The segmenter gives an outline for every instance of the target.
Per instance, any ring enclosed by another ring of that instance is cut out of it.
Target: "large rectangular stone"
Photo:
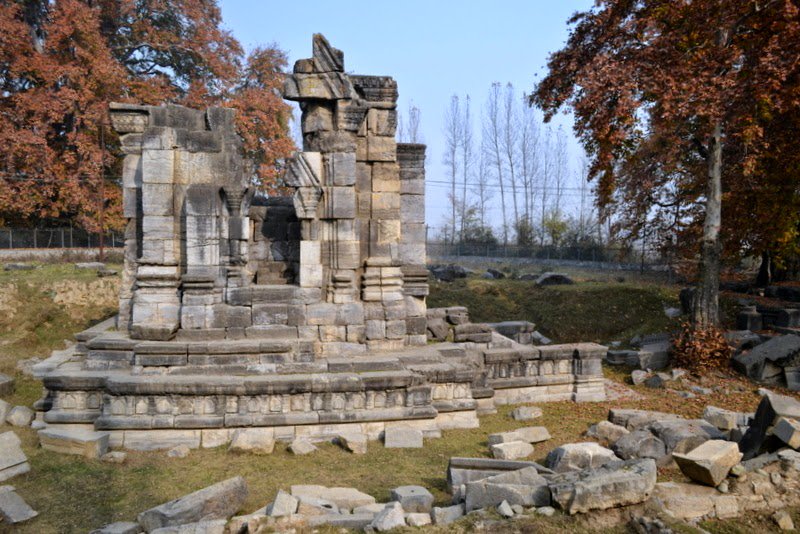
[[[355,189],[349,186],[345,187],[333,186],[335,187],[323,187],[324,218],[333,219],[347,219],[356,217],[356,204]]]
[[[400,212],[400,217],[404,224],[409,223],[425,223],[425,197],[422,195],[401,195]]]
[[[401,211],[401,194],[394,192],[379,192],[372,194],[372,217],[375,219],[400,219]]]
[[[160,528],[220,519],[227,519],[239,511],[246,499],[248,494],[246,482],[242,477],[236,477],[218,483],[146,511],[140,513],[137,519],[140,525],[148,532]]]
[[[71,454],[83,456],[87,458],[99,458],[107,452],[109,445],[109,433],[51,427],[38,431],[39,440],[42,448],[64,454]]]
[[[324,163],[326,172],[327,185],[340,186],[350,186],[356,184],[356,157],[354,152],[335,152],[326,154]]]
[[[14,432],[10,431],[0,434],[0,482],[7,480],[14,476],[30,471],[29,462],[21,447],[21,442]]]

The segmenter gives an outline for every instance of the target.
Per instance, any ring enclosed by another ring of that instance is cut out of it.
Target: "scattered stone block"
[[[14,379],[7,375],[0,373],[0,396],[10,395],[14,392],[15,384]]]
[[[601,421],[596,424],[591,426],[586,432],[586,436],[597,439],[601,445],[608,446],[613,444],[623,436],[629,433],[629,430],[622,426],[606,421]]]
[[[727,476],[731,468],[741,461],[742,455],[736,443],[720,440],[709,440],[686,454],[673,453],[673,458],[683,473],[693,480],[714,487],[718,486]]]
[[[310,516],[310,517],[324,515],[337,514],[341,513],[339,507],[333,502],[325,499],[308,496],[298,496],[297,515]]]
[[[644,381],[644,386],[653,389],[663,389],[665,386],[665,379],[659,374],[651,376]]]
[[[370,525],[375,531],[382,532],[392,530],[392,529],[406,526],[403,507],[398,502],[394,502],[388,504],[380,513],[376,515]]]
[[[410,513],[406,515],[405,521],[408,525],[414,527],[421,527],[429,525],[433,522],[432,521],[430,513]]]
[[[122,451],[113,451],[105,454],[100,458],[102,462],[117,464],[121,464],[125,462],[127,458],[127,454]]]
[[[649,430],[665,444],[667,453],[677,452],[682,453],[688,452],[706,441],[713,439],[724,439],[724,434],[715,427],[704,420],[693,420],[678,419],[674,420],[657,421],[648,426]]]
[[[304,497],[308,497],[326,500],[332,502],[340,509],[351,510],[363,506],[371,505],[375,503],[375,498],[354,488],[342,487],[328,487],[316,485],[293,485],[290,489],[292,496],[299,498]]]
[[[800,448],[800,424],[797,420],[784,417],[779,417],[776,424],[773,429],[773,434],[790,447],[794,449]]]
[[[554,515],[556,511],[554,507],[548,506],[544,506],[536,509],[536,513],[540,515],[542,515],[546,517],[550,517]]]
[[[765,389],[763,396],[747,431],[739,443],[740,450],[744,453],[744,459],[749,460],[762,453],[775,451],[781,446],[782,442],[772,434],[772,429],[780,417],[784,417],[796,420],[800,419],[800,402],[791,397],[777,394]]]
[[[430,513],[434,499],[433,495],[425,488],[421,486],[409,485],[397,487],[391,490],[390,495],[390,500],[395,501],[400,503],[404,511],[409,512],[421,512]]]
[[[5,522],[14,525],[31,519],[37,516],[38,512],[32,509],[13,489],[0,489],[0,517]]]
[[[554,477],[549,484],[554,504],[569,514],[582,513],[597,509],[604,509],[641,503],[649,498],[655,486],[657,473],[655,461],[651,459],[632,460],[611,462],[599,468],[566,473]]]
[[[100,458],[108,452],[110,434],[106,432],[97,432],[83,429],[57,428],[53,427],[38,431],[39,442],[43,449],[65,454],[71,454],[83,456],[87,458]]]
[[[297,438],[291,442],[288,448],[289,451],[296,455],[304,455],[312,453],[318,449],[314,444],[307,440],[302,438]]]
[[[534,419],[542,416],[542,412],[541,408],[534,406],[521,406],[514,409],[511,414],[513,419],[519,421],[525,421]]]
[[[546,427],[540,426],[535,427],[525,427],[517,429],[514,431],[519,437],[521,441],[533,444],[543,442],[552,438]]]
[[[531,444],[521,441],[511,441],[513,442],[501,443],[491,446],[491,451],[494,458],[506,460],[514,460],[530,456],[534,452],[534,448]]]
[[[647,380],[650,375],[647,371],[636,369],[631,372],[631,380],[634,385],[639,385],[643,384]]]
[[[247,488],[245,480],[241,477],[236,477],[221,482],[140,513],[137,519],[140,525],[148,532],[162,527],[175,526],[188,523],[229,518],[242,507],[247,497]]]
[[[501,517],[509,518],[514,516],[514,512],[508,502],[504,500],[497,507],[497,511]]]
[[[790,335],[777,336],[749,350],[735,355],[731,361],[732,367],[741,373],[756,381],[761,381],[768,378],[770,364],[781,368],[790,363],[792,359],[800,353],[800,336]]]
[[[135,522],[116,522],[114,523],[108,524],[98,529],[91,531],[91,534],[140,534],[142,530],[141,526]]]
[[[266,515],[273,517],[281,517],[290,516],[296,512],[298,508],[299,502],[297,498],[282,490],[279,490],[275,498],[275,500],[266,507]]]
[[[776,524],[780,530],[794,530],[795,526],[793,520],[791,516],[787,511],[783,510],[779,510],[774,513],[772,517]]]
[[[29,427],[35,415],[35,413],[31,409],[25,406],[14,406],[9,412],[6,418],[6,422],[12,426],[21,427]]]
[[[225,530],[227,521],[223,520],[215,520],[184,524],[183,525],[166,527],[155,529],[149,534],[225,534]]]
[[[354,454],[366,454],[367,450],[368,437],[365,434],[352,432],[353,433],[343,433],[338,436],[337,441],[344,449]]]
[[[563,445],[551,451],[548,455],[545,462],[548,467],[557,473],[561,473],[586,469],[596,469],[610,462],[619,460],[612,450],[605,448],[594,442],[585,442],[581,443],[573,443]]]
[[[374,516],[385,508],[386,503],[373,503],[369,504],[360,506],[353,508],[352,512],[355,514],[371,514]]]
[[[498,433],[490,434],[487,439],[487,443],[491,446],[503,443],[508,443],[516,441],[522,441],[520,435],[514,431],[507,431]]]
[[[702,418],[720,430],[732,430],[738,427],[747,425],[748,415],[708,405],[704,410]]]
[[[624,460],[628,460],[636,458],[651,458],[657,461],[661,460],[666,454],[666,448],[664,442],[657,438],[650,432],[646,430],[638,430],[621,436],[611,447],[615,454]]]
[[[374,518],[374,514],[357,514],[324,514],[307,518],[307,523],[309,527],[316,527],[322,525],[326,525],[333,528],[362,531],[371,524]]]
[[[658,421],[673,420],[682,420],[683,418],[677,415],[668,413],[633,409],[613,409],[609,411],[608,420],[612,423],[622,426],[629,430],[636,430],[647,426]]]
[[[423,434],[420,430],[408,427],[388,427],[384,433],[384,444],[386,448],[423,448]]]
[[[538,473],[536,467],[528,467],[514,471],[511,471],[468,483],[466,487],[465,505],[467,511],[496,506],[504,500],[513,505],[532,506],[540,506],[550,504],[550,492],[547,480]]]
[[[445,507],[434,507],[432,511],[432,519],[434,524],[441,525],[452,523],[465,515],[465,511],[463,503]]]
[[[232,452],[260,454],[270,454],[273,452],[275,443],[273,430],[268,428],[249,428],[247,429],[239,429],[234,432],[229,449]]]
[[[714,511],[715,501],[720,495],[716,489],[695,484],[685,483],[661,482],[656,484],[651,501],[666,513],[675,517],[680,520],[693,521],[709,515]]]
[[[7,480],[17,475],[29,472],[30,468],[27,458],[21,447],[21,442],[14,432],[9,431],[4,433],[0,434],[0,482]]]

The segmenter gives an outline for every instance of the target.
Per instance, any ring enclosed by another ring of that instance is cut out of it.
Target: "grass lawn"
[[[353,486],[385,502],[392,487],[405,484],[422,484],[434,493],[438,504],[449,504],[445,480],[447,462],[452,455],[488,457],[487,434],[522,427],[509,416],[512,407],[501,407],[496,414],[484,416],[479,429],[444,431],[441,439],[426,440],[424,449],[391,450],[371,441],[367,455],[355,456],[331,444],[320,444],[320,450],[308,456],[295,457],[280,443],[272,455],[262,456],[230,454],[223,448],[192,451],[186,459],[167,458],[165,452],[128,453],[127,463],[119,466],[40,450],[34,430],[13,428],[22,441],[32,467],[31,472],[8,481],[41,516],[20,526],[15,533],[85,532],[109,522],[134,520],[138,512],[227,478],[241,474],[247,481],[250,493],[243,512],[250,512],[270,502],[277,490],[295,484]],[[524,318],[536,322],[542,332],[558,341],[625,341],[634,334],[663,331],[675,326],[663,313],[663,304],[676,305],[676,288],[647,283],[587,282],[567,287],[536,289],[526,282],[467,279],[450,285],[434,284],[429,306],[468,305],[474,322]],[[540,462],[552,448],[564,443],[584,440],[579,436],[593,423],[606,418],[609,408],[622,407],[669,411],[697,418],[707,404],[739,410],[753,410],[758,402],[756,386],[728,374],[703,377],[701,384],[719,389],[706,397],[685,400],[670,390],[649,390],[643,387],[628,386],[643,396],[643,400],[577,404],[566,402],[541,404],[545,415],[530,424],[547,426],[553,439],[537,446],[533,458]],[[57,276],[72,277],[91,283],[95,278],[49,266],[40,271],[16,275],[13,284],[27,287],[22,294],[32,304],[16,327],[0,322],[0,339],[25,340],[0,345],[0,371],[12,369],[14,361],[24,356],[43,355],[47,348],[56,347],[68,334],[108,315],[108,309],[80,315],[67,306],[46,303],[49,290]],[[533,532],[624,532],[619,527],[602,529],[583,518],[558,515],[552,518],[529,517],[492,526],[492,530]],[[710,522],[703,527],[713,532],[747,532],[772,529],[771,520],[755,516],[735,522]],[[31,404],[41,393],[40,383],[17,373],[18,387],[10,402]],[[624,383],[629,370],[606,367],[606,377]],[[477,529],[472,518],[441,530],[453,531]],[[683,480],[678,470],[661,469],[662,480]],[[0,425],[0,433],[12,429]],[[0,285],[12,282],[0,279]]]

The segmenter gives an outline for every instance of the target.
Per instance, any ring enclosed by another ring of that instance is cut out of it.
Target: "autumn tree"
[[[256,50],[247,57],[232,35],[221,28],[221,13],[214,0],[11,0],[0,4],[0,213],[0,221],[19,225],[67,218],[94,232],[100,229],[100,214],[105,212],[103,230],[122,225],[119,190],[115,139],[108,125],[107,104],[112,101],[150,104],[175,103],[198,107],[220,105],[236,107],[247,153],[259,162],[257,181],[268,184],[273,182],[280,162],[294,147],[286,132],[291,110],[278,95],[286,55],[273,46]]]
[[[575,130],[591,159],[590,176],[597,179],[600,205],[611,206],[615,192],[639,190],[644,210],[659,203],[668,207],[672,200],[655,198],[649,193],[672,190],[684,203],[691,198],[691,207],[683,214],[693,219],[700,239],[699,273],[692,317],[695,327],[701,329],[718,324],[718,287],[723,238],[722,208],[743,198],[742,192],[777,187],[775,175],[763,172],[775,145],[765,125],[797,117],[800,45],[800,18],[796,0],[715,0],[704,2],[665,0],[599,0],[591,10],[574,15],[569,21],[572,26],[567,45],[549,58],[549,74],[539,83],[530,101],[543,109],[548,119],[566,104],[575,111]],[[635,172],[644,168],[657,169],[657,173]],[[729,225],[725,231],[736,232],[735,226]],[[627,165],[639,159],[641,164]]]

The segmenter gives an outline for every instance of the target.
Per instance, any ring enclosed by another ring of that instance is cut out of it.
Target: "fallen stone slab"
[[[100,458],[103,462],[115,464],[121,464],[125,462],[127,458],[127,454],[122,451],[112,451],[105,454]]]
[[[12,263],[7,263],[3,266],[4,271],[22,271],[33,270],[39,267],[33,264],[26,263],[10,262]]]
[[[659,461],[667,454],[664,442],[659,439],[650,432],[646,430],[638,430],[621,436],[611,447],[615,454],[624,460],[628,460],[638,458],[650,458]]]
[[[13,477],[30,471],[30,466],[27,457],[21,447],[21,441],[14,432],[10,431],[0,434],[0,482],[7,480]]]
[[[563,445],[553,450],[547,455],[545,464],[556,473],[564,473],[570,471],[577,471],[587,469],[596,469],[610,462],[619,460],[612,450],[605,448],[594,442],[584,442],[580,443],[572,443]]]
[[[307,440],[302,438],[297,438],[291,442],[288,448],[289,451],[296,455],[304,455],[312,453],[318,449],[314,444]]]
[[[748,425],[750,417],[754,414],[748,414],[724,409],[709,405],[704,409],[703,418],[705,420],[720,430],[732,430],[738,427]]]
[[[337,505],[333,502],[325,499],[307,496],[298,496],[297,501],[298,499],[297,515],[302,516],[311,517],[329,515],[337,515],[342,512]]]
[[[4,374],[0,373],[0,395],[4,396],[7,395],[11,395],[14,391],[15,385],[14,378]]]
[[[38,431],[39,442],[43,449],[65,454],[79,455],[88,458],[100,458],[108,452],[110,434],[106,432],[99,432],[81,429],[61,428],[50,427]]]
[[[247,488],[245,480],[241,477],[236,477],[221,482],[168,502],[139,514],[137,521],[145,530],[149,532],[158,528],[218,519],[227,519],[236,513],[242,506],[247,497]]]
[[[334,503],[338,508],[342,509],[351,510],[358,507],[375,504],[376,502],[375,498],[354,488],[344,487],[328,487],[317,485],[292,485],[290,489],[291,495],[298,498],[307,497],[326,500]]]
[[[342,433],[337,438],[337,443],[346,450],[354,454],[366,454],[367,450],[368,437],[365,434],[352,432],[354,433]]]
[[[527,427],[519,428],[513,431],[519,436],[519,440],[529,443],[534,444],[546,441],[552,438],[546,427],[540,426],[535,427]]]
[[[456,502],[464,498],[466,486],[469,482],[483,479],[511,471],[514,471],[528,467],[534,467],[538,473],[544,476],[552,475],[553,471],[532,461],[516,461],[485,458],[474,458],[452,457],[449,462],[447,472],[447,480],[450,492]]]
[[[457,504],[452,506],[442,507],[434,507],[431,514],[433,522],[433,524],[442,525],[452,523],[465,515],[465,511],[464,504]]]
[[[629,360],[630,361],[636,358],[638,354],[638,351],[628,350],[610,350],[606,353],[606,357],[604,359],[608,364],[613,365],[627,365]]]
[[[164,527],[153,530],[150,534],[225,534],[227,520],[215,520],[192,523],[176,526]]]
[[[695,484],[668,482],[660,482],[655,485],[652,495],[651,502],[658,508],[680,520],[693,521],[710,515],[714,510],[717,496],[721,495],[716,489]]]
[[[497,459],[510,460],[516,460],[530,456],[534,451],[533,445],[522,441],[511,441],[511,442],[495,444],[490,447],[493,457]]]
[[[550,492],[547,480],[539,474],[535,467],[528,467],[515,471],[511,471],[468,483],[466,487],[465,507],[467,511],[496,506],[505,500],[511,505],[532,506],[544,506],[550,504]]]
[[[274,517],[283,517],[290,516],[296,512],[298,507],[299,502],[297,498],[282,490],[279,490],[273,502],[268,505],[265,511],[267,516]]]
[[[0,517],[4,522],[14,525],[31,519],[37,516],[38,512],[32,509],[14,490],[8,489],[0,489]]]
[[[601,421],[596,424],[591,426],[586,432],[586,436],[596,439],[600,442],[601,445],[608,446],[613,444],[619,439],[630,432],[629,430],[622,426],[614,424],[609,421]]]
[[[649,430],[665,444],[667,453],[685,453],[711,439],[724,439],[724,434],[718,429],[704,420],[700,419],[692,420],[671,420],[654,422],[648,426]]]
[[[489,446],[495,445],[503,443],[508,443],[516,441],[522,441],[520,435],[514,431],[508,431],[504,432],[490,434],[487,438],[487,442]]]
[[[796,449],[800,448],[800,424],[797,420],[784,417],[779,417],[776,424],[773,429],[773,434],[779,439],[785,443],[790,447]]]
[[[675,414],[653,411],[640,410],[636,409],[610,409],[608,418],[609,422],[622,426],[629,430],[636,430],[647,426],[657,421],[674,420],[679,420],[684,418]]]
[[[188,445],[184,444],[180,444],[168,450],[166,454],[170,458],[186,458],[190,454],[191,450]]]
[[[31,409],[25,406],[14,406],[9,412],[6,418],[6,422],[12,426],[21,427],[28,427],[33,419],[35,414]]]
[[[403,507],[398,502],[394,502],[388,504],[381,512],[377,514],[370,524],[373,529],[379,532],[382,532],[405,526],[406,525]]]
[[[375,517],[375,514],[356,513],[351,514],[327,514],[315,516],[307,518],[306,522],[309,527],[316,527],[326,525],[333,528],[361,531],[371,524]]]
[[[107,268],[105,264],[101,262],[79,262],[74,264],[76,269],[89,270],[95,270]]]
[[[647,380],[651,373],[643,370],[637,369],[631,372],[631,380],[634,385],[639,385],[643,384]]]
[[[673,453],[673,458],[683,473],[693,480],[714,487],[718,486],[727,476],[731,468],[740,462],[742,455],[736,443],[720,440],[709,440],[686,454]]]
[[[514,516],[514,512],[510,504],[506,501],[502,501],[496,508],[498,513],[501,517],[510,518]]]
[[[764,390],[764,394],[746,433],[739,442],[739,447],[744,455],[744,459],[748,460],[766,452],[772,452],[781,447],[783,442],[772,434],[772,429],[780,417],[784,417],[796,420],[800,419],[800,403],[792,397],[777,394],[768,390]]]
[[[384,446],[387,448],[423,448],[423,434],[420,430],[408,427],[390,427],[385,430],[384,435]]]
[[[408,526],[417,527],[421,527],[429,525],[432,523],[431,514],[429,513],[407,513],[405,519]]]
[[[772,516],[773,520],[780,530],[785,531],[790,531],[795,529],[795,526],[792,517],[788,511],[784,510],[780,510],[775,512]]]
[[[666,368],[670,362],[669,354],[671,349],[671,342],[667,341],[650,343],[641,346],[633,361],[626,362],[644,370],[660,370]]]
[[[765,373],[769,364],[782,367],[800,353],[800,336],[790,335],[777,336],[755,347],[748,351],[739,353],[732,358],[731,363],[732,367],[753,380],[760,381],[768,378]]]
[[[649,498],[655,486],[657,473],[655,461],[651,459],[632,460],[611,462],[599,468],[566,473],[556,476],[549,484],[553,503],[569,514],[583,513],[593,510],[599,510],[641,503]]]
[[[141,526],[135,522],[116,522],[114,523],[108,524],[101,527],[90,532],[90,534],[140,534],[142,531]]]
[[[542,416],[543,414],[541,408],[533,406],[521,406],[514,409],[511,413],[512,419],[519,421],[525,421],[534,419]]]
[[[430,513],[433,505],[434,499],[433,495],[425,488],[421,486],[411,485],[396,487],[390,491],[390,501],[395,501],[400,503],[405,512],[419,512]]]
[[[268,428],[249,428],[247,429],[238,429],[233,434],[229,448],[229,452],[260,454],[270,454],[273,452],[275,443],[273,430]]]

